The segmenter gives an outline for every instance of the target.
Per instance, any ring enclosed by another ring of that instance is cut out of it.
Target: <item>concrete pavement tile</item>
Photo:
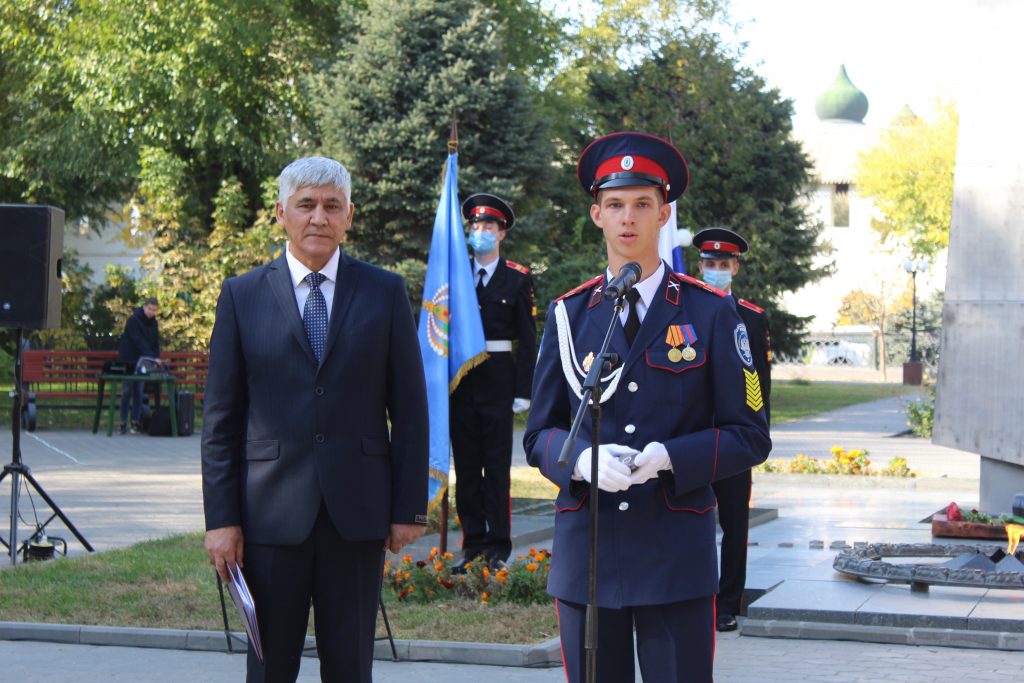
[[[884,585],[856,610],[855,623],[872,626],[948,628],[966,629],[968,617],[985,593],[987,589],[934,586],[926,593],[911,592],[909,585]]]
[[[838,623],[853,623],[854,612],[879,590],[880,586],[829,581],[788,580],[747,607],[751,618],[823,621]]]
[[[968,629],[975,630],[1016,632],[1024,634],[1024,591],[989,589],[968,616]]]

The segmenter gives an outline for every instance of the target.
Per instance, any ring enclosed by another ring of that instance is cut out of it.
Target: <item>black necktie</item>
[[[637,303],[640,298],[640,293],[635,288],[629,290],[626,295],[626,298],[629,303],[629,308],[624,327],[625,334],[628,342],[631,347],[641,326]]]
[[[321,360],[326,342],[328,317],[325,298],[319,286],[327,277],[319,272],[311,272],[305,278],[310,290],[305,302],[303,313],[303,325],[315,356],[318,362]]]
[[[486,269],[481,267],[478,271],[479,279],[476,287],[476,291],[478,299],[482,296],[484,289],[484,278],[486,274]]]

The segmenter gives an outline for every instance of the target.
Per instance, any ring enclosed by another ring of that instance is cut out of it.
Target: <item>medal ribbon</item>
[[[680,325],[670,325],[667,330],[665,341],[670,347],[675,347],[681,345],[683,342],[683,332]]]
[[[686,343],[687,345],[692,346],[697,340],[697,336],[693,327],[692,324],[687,324],[682,326],[682,331],[685,337]]]

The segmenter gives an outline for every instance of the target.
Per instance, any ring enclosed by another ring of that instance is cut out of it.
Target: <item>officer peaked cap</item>
[[[491,220],[503,224],[502,229],[506,230],[511,229],[515,221],[515,217],[511,208],[505,201],[494,195],[483,193],[478,193],[470,196],[462,203],[462,214],[464,219],[471,224],[475,222]]]
[[[689,173],[685,158],[672,144],[660,138],[648,134],[633,132],[621,132],[604,136],[591,143],[580,156],[578,167],[578,178],[584,190],[595,198],[600,190],[617,187],[650,186],[661,188],[666,203],[673,201],[683,194],[689,183]]]

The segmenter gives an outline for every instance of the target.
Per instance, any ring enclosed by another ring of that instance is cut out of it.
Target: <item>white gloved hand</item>
[[[630,476],[630,468],[619,459],[623,455],[634,455],[638,452],[632,448],[618,444],[599,445],[598,456],[598,488],[603,491],[612,492],[624,491],[631,485]],[[591,482],[591,449],[587,448],[579,457],[574,468],[574,476],[588,482]]]
[[[530,399],[522,398],[514,398],[513,405],[513,413],[517,414],[525,411],[529,409],[531,404]]]
[[[634,463],[636,467],[630,477],[631,484],[641,484],[658,476],[658,472],[662,470],[672,471],[672,464],[665,446],[659,442],[650,442],[635,459]]]

